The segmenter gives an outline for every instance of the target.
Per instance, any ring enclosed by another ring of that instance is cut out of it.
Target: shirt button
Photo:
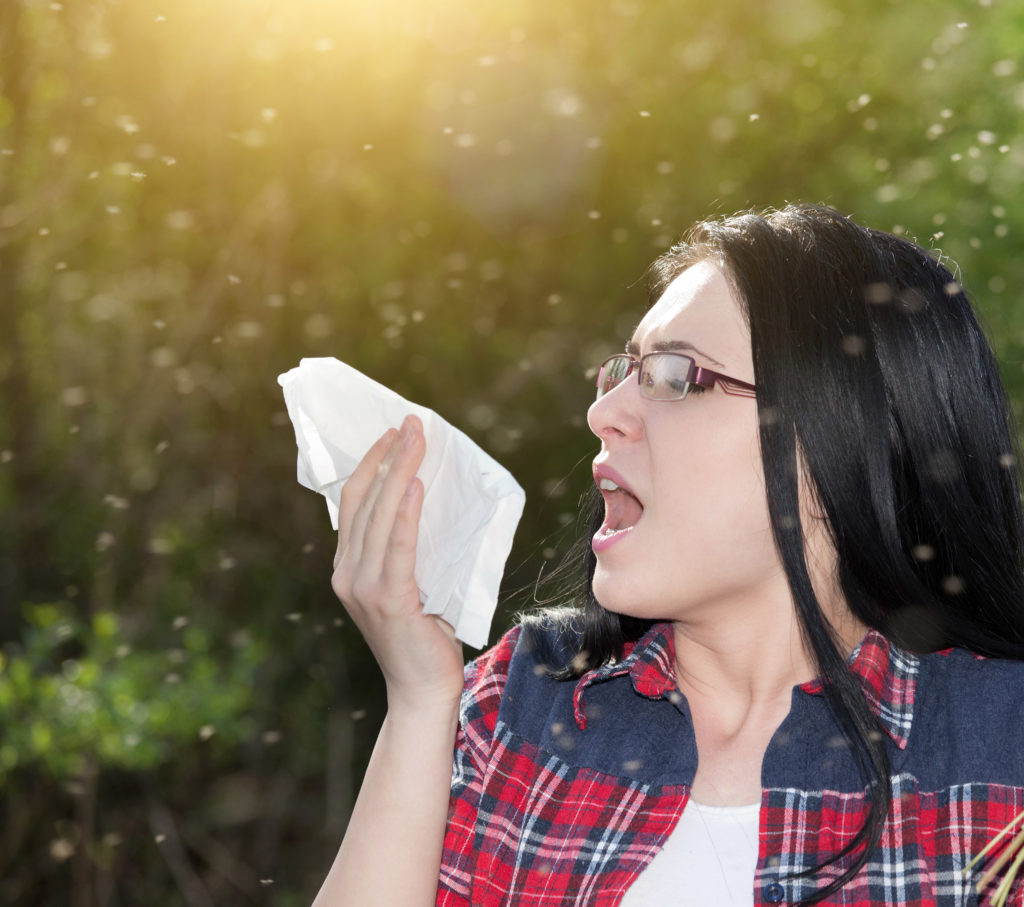
[[[775,904],[781,902],[784,896],[784,887],[780,884],[776,882],[767,885],[764,890],[764,898],[767,902]]]

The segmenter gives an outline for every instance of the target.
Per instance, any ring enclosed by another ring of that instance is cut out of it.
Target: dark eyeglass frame
[[[731,377],[704,367],[697,366],[693,358],[685,354],[669,351],[657,351],[646,354],[639,359],[627,353],[622,353],[611,356],[602,363],[598,371],[596,386],[598,399],[618,386],[635,371],[642,394],[649,399],[661,402],[669,402],[684,399],[693,384],[710,389],[716,386],[729,395],[753,398],[757,395],[755,385]],[[651,385],[645,385],[643,379],[645,372],[644,363],[653,358],[670,356],[685,360],[688,364],[686,372],[684,389],[675,396],[670,397],[652,396],[644,389]],[[602,380],[610,363],[622,361],[629,360],[629,368],[616,383],[602,390]]]

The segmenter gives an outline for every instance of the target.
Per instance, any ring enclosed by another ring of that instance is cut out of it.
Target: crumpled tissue
[[[418,473],[425,490],[417,544],[415,576],[426,614],[439,615],[455,629],[456,638],[478,649],[486,646],[497,601],[499,585],[526,496],[512,475],[465,435],[431,410],[411,402],[339,360],[329,357],[302,359],[299,365],[278,377],[298,444],[298,482],[325,497],[333,527],[337,528],[341,488],[367,450],[390,427],[397,428],[410,412],[423,420],[426,452]]]

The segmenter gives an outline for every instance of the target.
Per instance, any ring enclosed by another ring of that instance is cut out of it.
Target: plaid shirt
[[[551,680],[515,628],[467,668],[437,902],[438,907],[552,907],[570,904],[614,906],[663,845],[685,808],[698,761],[688,705],[676,686],[671,625],[658,623],[619,660],[585,674],[577,683]],[[979,659],[960,649],[915,657],[870,630],[850,662],[885,733],[891,761],[893,796],[880,843],[865,866],[842,890],[821,903],[840,905],[967,905],[991,903],[993,885],[978,899],[973,885],[994,856],[965,876],[962,869],[1024,806],[1024,663]],[[869,805],[856,763],[815,681],[793,688],[791,711],[771,740],[763,761],[758,860],[753,883],[754,905],[795,904],[838,875],[834,864],[815,876],[797,877],[840,851],[863,824]],[[1019,884],[1007,904],[1023,907],[1024,895]]]

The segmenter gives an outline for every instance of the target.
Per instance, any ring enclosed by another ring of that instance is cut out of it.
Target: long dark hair
[[[813,591],[806,564],[798,498],[798,467],[826,518],[837,555],[839,584],[853,615],[900,646],[921,653],[956,645],[981,655],[1024,659],[1024,517],[1021,510],[1017,434],[994,356],[963,289],[947,266],[907,239],[859,226],[832,208],[792,204],[786,208],[704,221],[651,266],[650,299],[655,301],[673,279],[698,260],[719,263],[737,291],[750,331],[760,427],[760,445],[773,533],[792,592],[805,644],[813,655],[830,707],[857,757],[872,800],[866,824],[833,863],[855,854],[839,877],[802,903],[816,903],[839,889],[863,867],[880,838],[891,798],[890,761],[876,721]],[[580,571],[573,622],[580,633],[580,655],[559,674],[567,679],[622,655],[624,643],[638,639],[652,623],[606,612],[594,598],[591,585],[595,562],[588,537],[574,552]],[[525,620],[525,628],[540,645],[540,627],[559,619],[550,612]],[[587,502],[592,532],[600,522],[601,501],[595,493]]]

